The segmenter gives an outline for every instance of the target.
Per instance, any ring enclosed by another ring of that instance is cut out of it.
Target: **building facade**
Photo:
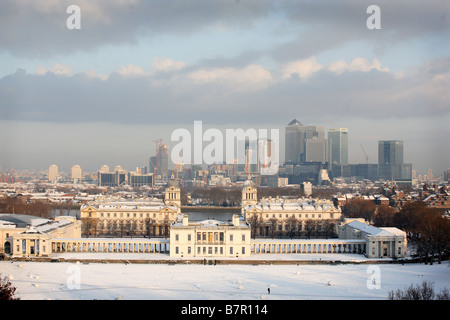
[[[378,228],[378,227],[371,226],[364,221],[364,219],[348,219],[339,225],[339,239],[360,239],[365,240],[366,244],[364,254],[369,258],[404,258],[406,255],[407,241],[405,232],[397,228],[391,227]]]
[[[181,222],[179,221],[172,224],[170,231],[170,257],[249,257],[251,253],[251,240],[250,227],[249,223],[242,219],[242,221],[236,213],[230,221],[205,220],[203,221],[190,222],[187,215],[184,215]]]
[[[329,158],[328,159],[330,164],[348,164],[348,128],[329,128],[328,131]]]
[[[305,128],[298,120],[294,119],[285,127],[285,163],[296,164],[301,163],[304,156],[304,150]]]
[[[180,188],[177,182],[172,178],[169,182],[164,194],[164,199],[150,198],[137,201],[131,201],[118,198],[104,198],[93,201],[81,206],[80,210],[83,223],[83,234],[86,236],[146,236],[169,237],[169,225],[177,219],[177,215],[181,212],[181,203]]]
[[[81,238],[81,222],[74,217],[65,216],[57,217],[53,219],[46,219],[28,215],[16,214],[0,214],[0,252],[17,257],[30,257],[37,256],[46,257],[52,255],[52,249],[51,244],[53,239],[72,238]]]
[[[329,236],[337,233],[337,225],[341,218],[342,214],[340,208],[335,206],[331,200],[315,200],[310,198],[294,199],[269,198],[257,199],[257,188],[251,181],[247,180],[244,184],[242,194],[242,214],[245,218],[252,226],[253,236],[271,236],[278,234],[288,236],[297,236],[301,234],[307,234],[310,232],[319,232]]]

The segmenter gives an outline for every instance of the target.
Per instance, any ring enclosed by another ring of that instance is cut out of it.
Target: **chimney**
[[[182,220],[182,225],[184,226],[188,226],[188,215],[186,214],[184,214]]]
[[[240,224],[240,220],[239,215],[235,214],[234,214],[232,218],[233,226],[239,226]]]

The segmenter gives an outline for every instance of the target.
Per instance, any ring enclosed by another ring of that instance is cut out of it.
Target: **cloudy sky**
[[[284,126],[295,118],[305,125],[320,125],[325,128],[344,127],[349,129],[349,162],[364,163],[363,145],[371,163],[377,163],[377,140],[404,140],[404,161],[413,164],[413,168],[424,174],[430,167],[436,175],[450,167],[450,2],[443,0],[374,1],[356,0],[307,0],[277,1],[255,0],[163,0],[157,1],[127,0],[1,0],[0,5],[0,129],[1,141],[0,164],[5,168],[45,168],[56,163],[63,171],[78,163],[87,171],[96,171],[103,163],[113,167],[118,164],[128,169],[147,165],[149,156],[155,153],[155,140],[160,138],[169,145],[172,131],[178,128],[192,129],[195,120],[202,121],[205,128],[280,128],[280,143],[284,143]],[[381,29],[369,29],[367,8],[374,3],[380,7]],[[81,9],[81,29],[68,29],[67,21],[72,15],[66,11],[71,4]],[[280,145],[282,160],[285,146]]]

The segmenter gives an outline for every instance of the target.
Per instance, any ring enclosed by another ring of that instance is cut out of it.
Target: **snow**
[[[17,290],[16,295],[23,300],[90,300],[94,299],[153,300],[282,300],[386,300],[389,290],[403,289],[410,285],[427,281],[432,281],[437,292],[445,287],[450,288],[450,265],[448,260],[440,264],[427,265],[421,264],[306,264],[274,265],[255,262],[254,264],[158,264],[58,262],[21,262],[0,261],[0,272],[2,277],[8,277]],[[321,255],[307,254],[308,260],[319,260],[326,256],[330,259],[338,257],[342,260],[353,261],[368,261],[361,255]],[[290,255],[252,255],[252,260],[273,258],[289,260]],[[97,254],[64,254],[64,258],[99,258]],[[140,254],[111,254],[117,259],[139,259]],[[160,254],[146,254],[147,259],[168,259],[168,255]],[[106,254],[100,254],[101,258],[108,258]],[[266,289],[270,287],[271,291],[269,296]]]

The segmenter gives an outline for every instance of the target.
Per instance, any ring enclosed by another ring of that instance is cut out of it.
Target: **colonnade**
[[[52,253],[70,252],[119,253],[170,253],[170,248],[169,239],[143,239],[139,240],[119,239],[99,239],[93,238],[91,239],[54,239],[51,243]],[[315,253],[325,253],[329,254],[336,253],[355,253],[360,254],[365,252],[366,248],[366,240],[341,240],[337,239],[331,240],[327,239],[309,240],[268,240],[252,240],[251,245],[251,254],[279,253],[289,254],[296,253],[300,254]]]
[[[133,241],[116,239],[112,240],[98,239],[93,238],[91,239],[76,239],[64,240],[58,239],[52,240],[52,253],[71,252],[91,252],[98,253],[102,252],[106,253],[110,252],[125,253],[169,253],[169,239],[145,240],[146,239]]]
[[[311,253],[361,253],[365,252],[366,240],[319,240],[315,241],[307,240],[271,241],[257,241],[252,241],[252,245],[251,252],[255,254],[263,253],[298,253],[300,254]]]

